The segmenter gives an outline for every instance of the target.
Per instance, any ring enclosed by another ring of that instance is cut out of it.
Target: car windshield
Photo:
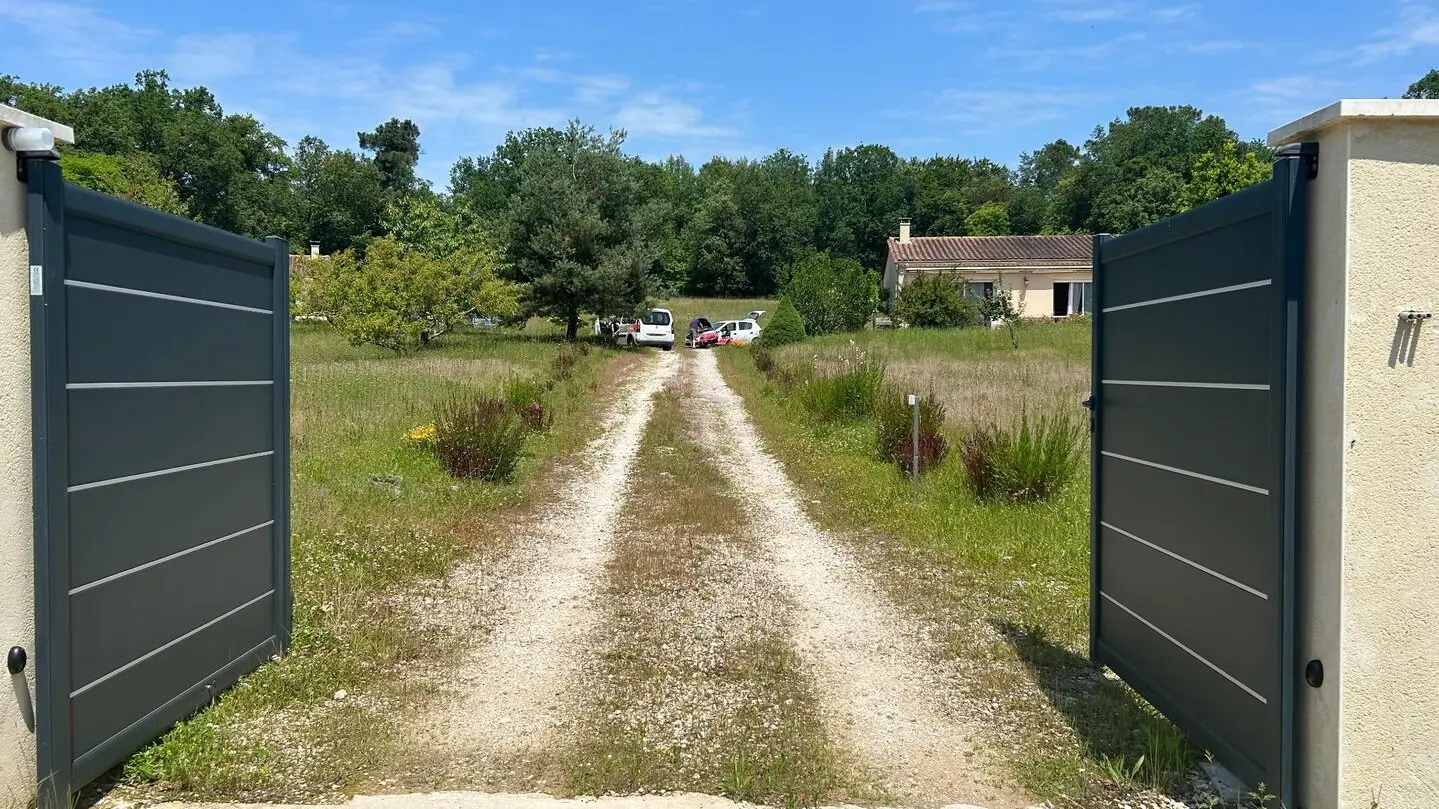
[[[671,318],[669,313],[661,310],[652,310],[644,315],[642,319],[642,324],[650,326],[666,326],[671,324]]]

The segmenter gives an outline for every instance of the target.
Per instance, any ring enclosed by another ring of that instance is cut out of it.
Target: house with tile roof
[[[989,294],[999,282],[1011,292],[1022,317],[1061,318],[1092,312],[1092,237],[1087,235],[959,236],[911,236],[909,219],[900,221],[899,235],[889,237],[883,287],[892,302],[906,283],[921,275],[937,274],[967,282],[975,295]]]

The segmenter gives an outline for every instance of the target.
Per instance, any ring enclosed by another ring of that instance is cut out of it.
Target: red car
[[[727,327],[720,329],[714,329],[708,319],[703,316],[697,316],[691,321],[689,334],[686,340],[686,345],[693,348],[707,348],[727,345],[732,341],[731,330]]]

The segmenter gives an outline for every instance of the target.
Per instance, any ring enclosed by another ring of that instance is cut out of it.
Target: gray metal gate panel
[[[258,242],[67,184],[54,163],[30,162],[28,169],[31,251],[36,553],[37,741],[41,800],[66,807],[69,795],[159,735],[289,643],[288,248],[282,239]]]
[[[1313,151],[1277,159],[1271,180],[1122,237],[1095,237],[1094,401],[1091,618],[1091,658],[1110,667],[1250,785],[1261,783],[1292,806],[1293,756],[1293,593],[1299,301],[1303,275],[1304,196]]]

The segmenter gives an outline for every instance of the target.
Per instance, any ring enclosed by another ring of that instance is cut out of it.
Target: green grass
[[[875,458],[873,422],[826,424],[808,414],[797,397],[778,390],[758,372],[748,351],[721,353],[721,371],[744,396],[769,446],[784,462],[791,477],[806,488],[816,520],[849,533],[877,537],[871,548],[899,571],[889,583],[890,591],[916,611],[948,620],[958,615],[951,642],[953,656],[978,663],[973,684],[983,698],[995,700],[1022,729],[1011,755],[1015,773],[1026,788],[1063,805],[1105,805],[1116,794],[1141,788],[1176,789],[1199,753],[1168,723],[1124,685],[1104,677],[1087,660],[1089,588],[1089,469],[1083,462],[1075,479],[1048,500],[1035,503],[980,502],[969,489],[958,453],[923,478],[917,494],[893,466]],[[922,394],[939,396],[948,410],[948,436],[956,443],[973,421],[1010,423],[1024,410],[1031,415],[1077,410],[1088,385],[1088,329],[1082,325],[1038,323],[1021,327],[1016,351],[1006,330],[874,331],[808,340],[777,351],[781,364],[830,366],[859,349],[886,362],[886,377]],[[1014,687],[1025,678],[1036,686],[1028,690]],[[973,624],[987,625],[992,632],[974,632]]]
[[[387,755],[404,705],[422,695],[396,686],[398,669],[444,656],[444,640],[411,629],[409,613],[418,583],[443,576],[464,558],[498,549],[506,518],[524,505],[555,456],[582,447],[591,423],[590,405],[597,379],[611,362],[626,362],[615,352],[598,348],[580,359],[569,378],[548,395],[555,427],[529,437],[514,485],[452,480],[429,451],[402,440],[407,430],[433,421],[440,407],[456,395],[501,394],[517,379],[547,379],[561,347],[545,323],[523,331],[460,332],[442,337],[438,345],[402,358],[377,348],[348,346],[323,326],[305,324],[292,331],[292,573],[294,624],[292,653],[249,676],[214,704],[132,758],[123,768],[122,780],[151,792],[197,798],[302,800],[342,792]]]

